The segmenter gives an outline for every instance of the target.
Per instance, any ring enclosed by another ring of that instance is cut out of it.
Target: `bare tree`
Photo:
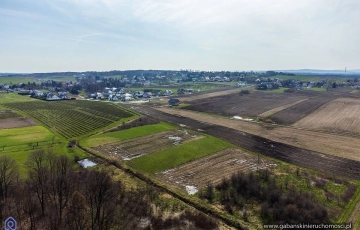
[[[50,169],[49,190],[48,194],[49,196],[49,200],[55,212],[55,219],[57,220],[57,224],[61,225],[63,218],[63,214],[64,210],[68,204],[69,201],[74,190],[74,176],[76,176],[73,171],[73,167],[71,162],[68,157],[63,155],[61,156],[55,156],[53,159],[54,164],[50,164]]]
[[[19,176],[19,170],[16,161],[7,156],[1,156],[0,159],[0,199],[5,200],[8,196],[10,190],[12,186],[18,182]]]
[[[28,168],[29,178],[29,180],[38,199],[39,203],[41,207],[41,212],[44,217],[45,213],[46,196],[48,192],[48,185],[50,174],[48,166],[48,163],[46,154],[44,150],[36,150],[30,154],[29,158],[26,164]]]
[[[85,197],[78,191],[75,191],[72,195],[68,209],[67,216],[67,221],[66,221],[69,228],[70,229],[78,230],[87,229],[89,228],[87,219],[87,215],[88,209]]]
[[[18,166],[14,160],[7,156],[1,156],[0,159],[0,219],[3,219],[4,209],[6,205],[6,201],[11,191],[12,186],[16,184],[18,182],[19,174]]]
[[[86,194],[86,199],[89,205],[90,210],[91,224],[91,229],[97,229],[101,230],[105,229],[109,229],[112,223],[112,220],[115,214],[116,208],[117,195],[119,191],[120,186],[112,181],[111,176],[107,172],[103,171],[89,171],[87,174],[85,185],[87,193]]]

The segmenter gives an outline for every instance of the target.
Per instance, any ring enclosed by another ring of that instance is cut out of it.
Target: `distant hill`
[[[295,70],[275,70],[278,72],[282,72],[300,74],[310,74],[327,75],[327,74],[334,75],[345,75],[345,69],[341,70],[329,70],[311,69],[299,69]],[[350,69],[346,70],[346,72],[347,75],[360,74],[360,69]]]

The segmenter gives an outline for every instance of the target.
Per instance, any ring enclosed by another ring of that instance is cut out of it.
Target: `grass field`
[[[137,127],[129,129],[119,131],[111,132],[100,134],[95,135],[80,141],[80,144],[84,147],[93,147],[97,146],[116,142],[130,139],[134,138],[148,135],[158,133],[163,131],[175,129],[176,127],[172,125],[166,123],[160,122],[161,123],[149,125]]]
[[[287,75],[277,75],[273,77],[270,78],[273,79],[278,78],[283,80],[287,80],[291,79],[298,80],[306,82],[311,81],[318,81],[322,79],[322,78],[318,76],[314,76],[308,75],[310,76],[302,75],[289,76]]]
[[[308,90],[320,92],[326,92],[327,91],[326,88],[322,87],[318,88],[319,87],[313,87],[311,88],[307,89],[309,88],[304,88],[301,90]]]
[[[55,135],[44,127],[40,126],[32,126],[30,127],[17,128],[7,129],[0,129],[0,155],[5,155],[9,156],[15,160],[18,164],[21,172],[21,176],[25,176],[26,172],[25,163],[28,158],[29,154],[34,151],[40,149],[50,150],[56,153],[68,155],[72,160],[76,154],[78,156],[81,158],[87,157],[87,154],[81,150],[76,148],[72,149],[67,148],[67,141]]]
[[[190,161],[200,158],[233,146],[233,145],[229,143],[216,138],[211,136],[205,136],[203,138],[186,143],[176,146],[168,148],[159,152],[152,153],[132,160],[130,161],[132,166],[133,166],[137,169],[150,173],[154,173],[173,168]]]
[[[17,128],[7,129],[1,129],[0,132],[0,146],[9,146],[25,144],[32,142],[47,141],[51,141],[54,136],[52,133],[45,128],[41,126],[32,126],[30,127]]]
[[[16,76],[12,77],[0,77],[0,83],[9,84],[17,84],[22,83],[26,84],[29,82],[31,83],[36,82],[34,83],[39,84],[42,82],[37,79],[50,80],[66,82],[70,81],[74,82],[76,81],[75,77],[71,76],[57,76],[41,77],[37,77],[19,76]]]
[[[37,99],[31,98],[27,96],[23,96],[16,93],[0,93],[0,105],[5,103],[18,102],[25,102],[36,101],[40,101]]]
[[[32,83],[35,82],[37,84],[41,83],[35,78],[33,77],[22,77],[16,76],[18,77],[0,77],[0,83],[9,84],[9,85],[22,83],[27,84],[28,82]]]

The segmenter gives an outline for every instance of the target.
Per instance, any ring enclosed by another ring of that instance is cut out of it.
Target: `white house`
[[[47,96],[46,100],[48,101],[52,101],[59,100],[61,99],[57,96],[53,94],[49,93]]]
[[[108,100],[109,101],[117,101],[118,99],[118,97],[117,96],[112,94],[113,95],[109,95]]]
[[[169,96],[173,94],[172,90],[165,90],[163,94],[165,96]]]

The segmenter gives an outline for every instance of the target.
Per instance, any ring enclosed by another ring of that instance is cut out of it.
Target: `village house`
[[[173,98],[171,100],[170,98],[168,102],[169,106],[176,106],[180,104],[180,103],[179,99]]]

